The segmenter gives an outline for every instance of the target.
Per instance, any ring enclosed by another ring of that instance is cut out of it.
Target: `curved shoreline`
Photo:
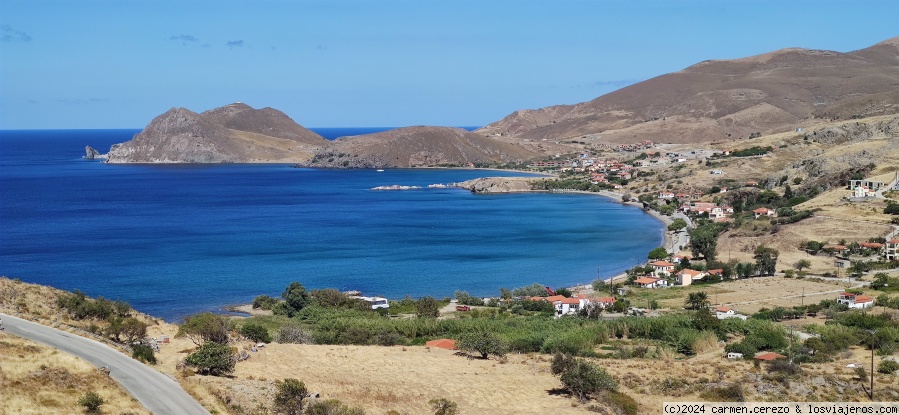
[[[663,247],[671,253],[678,251],[677,245],[676,247],[671,232],[666,229],[673,221],[670,217],[663,215],[657,211],[650,209],[644,209],[642,203],[630,201],[624,201],[624,193],[620,193],[607,190],[601,190],[596,192],[577,190],[569,190],[561,191],[525,189],[503,190],[502,186],[492,186],[489,191],[479,191],[473,186],[479,181],[483,182],[488,181],[495,185],[499,183],[506,183],[505,189],[512,188],[508,184],[511,178],[503,177],[485,177],[458,183],[456,187],[468,190],[474,193],[488,193],[492,194],[513,193],[570,193],[604,197],[618,203],[639,208],[644,212],[663,224],[662,232],[663,240]],[[593,293],[592,284],[580,284],[568,288],[578,292],[587,293]],[[626,276],[626,273],[619,273],[603,279],[603,281],[615,280]],[[515,182],[523,182],[522,178],[516,178]],[[469,187],[461,185],[468,183]]]

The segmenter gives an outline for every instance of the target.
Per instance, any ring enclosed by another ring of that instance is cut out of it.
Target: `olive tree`
[[[196,368],[198,373],[215,376],[220,376],[227,375],[233,372],[235,365],[234,351],[227,345],[211,341],[205,343],[195,352],[187,356],[185,363]]]
[[[608,372],[592,363],[582,359],[574,358],[566,354],[558,353],[554,357],[551,364],[551,370],[553,374],[559,376],[561,381],[566,388],[582,402],[586,401],[590,395],[604,391],[616,391],[618,387],[617,382]]]
[[[499,338],[493,333],[485,330],[481,331],[472,331],[464,333],[459,340],[458,345],[459,349],[470,353],[475,352],[480,354],[482,359],[486,359],[492,354],[501,357],[507,353],[508,349],[508,344]]]
[[[207,312],[186,317],[184,323],[179,327],[178,336],[186,336],[197,345],[201,345],[205,342],[214,342],[222,344],[227,344],[229,340],[229,333],[231,329],[231,322],[223,316]]]

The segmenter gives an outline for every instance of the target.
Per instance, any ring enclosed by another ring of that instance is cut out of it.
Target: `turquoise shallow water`
[[[538,194],[476,195],[456,189],[426,189],[406,191],[370,191],[371,187],[394,184],[423,186],[460,181],[488,175],[519,175],[515,173],[468,170],[338,170],[298,169],[283,165],[154,166],[109,165],[79,159],[87,143],[105,153],[110,144],[130,139],[134,130],[0,131],[0,275],[128,301],[139,310],[173,321],[196,311],[220,309],[223,305],[248,302],[257,294],[278,295],[290,281],[300,281],[308,288],[352,289],[388,297],[451,296],[456,289],[476,295],[496,295],[500,287],[511,288],[537,282],[556,287],[591,282],[599,269],[604,277],[631,267],[662,242],[662,224],[641,211],[597,196],[565,194]]]

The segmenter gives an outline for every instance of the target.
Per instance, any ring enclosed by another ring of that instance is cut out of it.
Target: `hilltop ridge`
[[[588,139],[608,143],[630,143],[646,140],[670,143],[689,143],[733,140],[792,130],[800,122],[811,119],[853,119],[899,112],[899,38],[892,38],[864,49],[845,53],[832,51],[789,48],[738,59],[703,61],[679,71],[659,76],[618,90],[589,101],[571,105],[557,105],[535,110],[519,110],[474,132],[486,136],[498,136],[532,140]]]

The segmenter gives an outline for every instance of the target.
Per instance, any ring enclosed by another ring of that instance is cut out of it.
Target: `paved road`
[[[210,413],[184,391],[177,382],[163,374],[100,342],[4,314],[0,314],[6,333],[36,341],[80,357],[98,367],[107,366],[110,370],[110,376],[120,383],[142,404],[155,415],[186,415],[201,414],[206,415]]]

